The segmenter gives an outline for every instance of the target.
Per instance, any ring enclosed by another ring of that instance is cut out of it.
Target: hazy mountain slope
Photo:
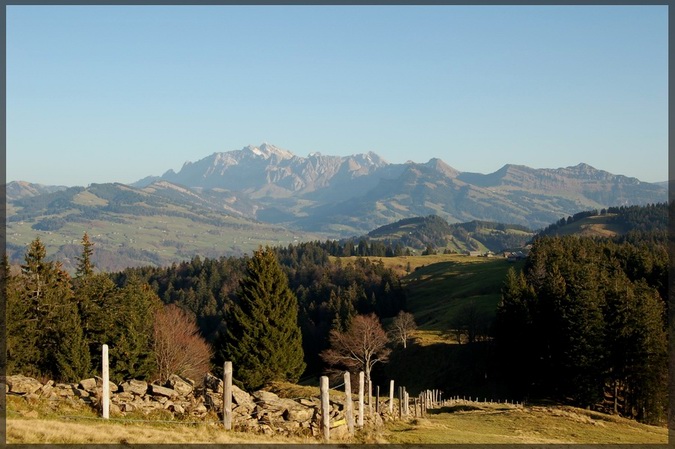
[[[11,201],[23,198],[31,197],[67,189],[65,186],[50,186],[39,184],[34,184],[24,181],[13,181],[6,184],[6,188],[5,192],[7,201]]]
[[[591,208],[665,201],[666,190],[661,186],[595,169],[585,164],[559,169],[537,169],[516,165],[507,165],[492,174],[462,173],[436,157],[425,163],[389,164],[373,152],[343,157],[314,153],[305,158],[269,144],[222,153],[215,153],[194,163],[186,163],[178,173],[169,170],[160,179],[204,191],[215,188],[231,191],[234,197],[247,196],[245,203],[256,202],[254,207],[239,211],[265,221],[304,230],[334,233],[340,235],[365,233],[374,228],[403,218],[436,214],[452,222],[479,220],[521,224],[534,229],[548,225],[561,217]],[[149,182],[155,178],[149,177],[138,183]]]
[[[481,221],[516,224],[535,230],[582,211],[615,206],[666,202],[667,190],[662,186],[596,169],[585,164],[559,169],[537,169],[516,165],[507,165],[492,174],[462,173],[438,158],[422,163],[390,164],[374,153],[345,156],[331,156],[315,153],[302,157],[269,144],[211,155],[195,162],[187,162],[177,173],[170,170],[160,177],[149,176],[134,184],[92,184],[86,188],[41,186],[24,182],[8,184],[7,217],[8,246],[15,254],[39,233],[48,233],[54,247],[77,243],[85,231],[90,231],[100,224],[127,226],[124,230],[105,230],[128,235],[123,244],[114,233],[108,239],[114,246],[154,252],[160,260],[193,255],[202,251],[227,255],[252,247],[261,236],[261,226],[279,236],[319,236],[323,239],[363,235],[376,228],[407,218],[435,215],[451,223]],[[147,222],[162,222],[161,233],[131,244],[134,234],[158,227]],[[223,229],[233,236],[228,242],[198,238],[200,234],[221,235]],[[198,236],[187,240],[183,234],[174,232],[173,227],[181,227]],[[178,251],[166,248],[190,248]],[[174,233],[167,239],[163,233]]]
[[[468,251],[490,251],[498,253],[508,249],[514,249],[524,247],[536,233],[522,226],[478,221],[450,224],[440,217],[433,215],[425,217],[418,217],[405,219],[376,229],[368,233],[366,237],[371,240],[386,242],[392,246],[398,243],[403,247],[413,248],[420,253],[430,247],[436,252],[442,253],[446,250],[460,253]]]
[[[86,188],[78,187],[14,201],[9,204],[7,223],[7,251],[14,262],[21,262],[28,243],[38,236],[46,244],[49,257],[62,261],[66,269],[73,270],[82,249],[79,242],[86,231],[95,245],[94,263],[101,271],[119,270],[129,266],[150,265],[167,265],[173,262],[188,259],[197,254],[210,257],[237,255],[253,250],[260,244],[281,245],[318,238],[315,234],[290,231],[284,228],[259,222],[245,216],[241,210],[255,211],[255,204],[239,196],[235,197],[227,191],[211,190],[204,194],[160,180],[142,189],[120,184],[93,184]]]

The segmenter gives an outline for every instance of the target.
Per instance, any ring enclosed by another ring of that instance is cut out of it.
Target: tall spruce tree
[[[8,332],[12,332],[9,349],[10,365],[12,369],[20,369],[25,373],[48,376],[52,379],[70,381],[78,380],[88,374],[90,362],[89,355],[82,333],[80,318],[73,296],[70,277],[62,268],[60,263],[47,261],[45,247],[38,237],[30,244],[26,254],[21,274],[13,283],[12,293],[8,295],[9,321],[13,323]]]
[[[76,277],[88,276],[92,276],[94,267],[91,258],[93,254],[93,243],[89,239],[88,234],[85,232],[82,239],[82,243],[83,249],[81,257],[77,257],[78,265],[76,271]]]
[[[248,389],[258,389],[270,381],[279,380],[297,381],[305,368],[303,358],[302,339],[298,321],[298,304],[297,299],[288,286],[288,280],[280,266],[273,250],[268,247],[264,249],[259,248],[247,262],[246,276],[240,281],[237,301],[227,311],[225,319],[225,329],[220,333],[218,341],[219,365],[226,360],[233,361],[234,377]]]
[[[111,379],[118,381],[126,379],[148,379],[156,370],[154,354],[152,346],[154,318],[156,311],[162,307],[161,299],[150,289],[148,284],[141,281],[138,277],[130,276],[123,287],[117,290],[110,300],[110,307],[107,311],[109,315],[107,319],[111,326],[104,335],[110,348]]]

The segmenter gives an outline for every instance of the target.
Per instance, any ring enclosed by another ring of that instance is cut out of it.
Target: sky
[[[72,186],[109,182],[131,183],[208,156],[266,142],[304,157],[313,152],[343,156],[373,151],[391,163],[421,162],[437,157],[461,172],[493,173],[507,163],[539,168],[556,168],[584,164],[651,183],[668,180],[668,6],[405,6],[6,6],[6,180]]]

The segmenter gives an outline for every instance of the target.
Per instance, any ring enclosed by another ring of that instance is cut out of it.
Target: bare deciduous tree
[[[407,348],[407,342],[410,338],[413,331],[417,328],[414,317],[411,313],[400,311],[393,321],[389,331],[392,338],[402,343],[404,348]]]
[[[330,348],[322,352],[321,356],[326,363],[333,367],[341,367],[351,370],[364,370],[366,382],[370,382],[371,370],[376,363],[386,361],[391,351],[387,346],[389,340],[376,315],[358,315],[354,317],[350,326],[346,333],[333,330],[329,333]]]
[[[166,381],[171,374],[175,374],[193,379],[202,379],[209,370],[212,351],[208,344],[200,335],[195,319],[182,309],[173,303],[159,310],[155,315],[153,347],[157,363],[158,375],[161,381]]]

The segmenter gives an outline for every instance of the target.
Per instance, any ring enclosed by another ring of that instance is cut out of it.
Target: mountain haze
[[[540,229],[578,212],[615,206],[653,204],[667,201],[667,189],[661,185],[641,182],[635,178],[612,174],[584,164],[559,169],[535,169],[519,165],[507,165],[492,174],[461,172],[439,158],[422,163],[391,164],[373,152],[348,156],[332,156],[313,153],[303,158],[268,143],[222,153],[215,153],[195,162],[186,162],[178,172],[169,169],[161,176],[149,176],[133,184],[92,184],[86,187],[43,186],[22,181],[7,184],[7,246],[14,260],[20,259],[25,246],[39,234],[46,242],[50,253],[58,250],[74,261],[81,236],[86,230],[98,244],[99,252],[107,251],[107,263],[97,265],[103,269],[151,263],[157,265],[202,254],[212,257],[248,252],[261,244],[283,244],[312,239],[336,239],[361,235],[398,221],[418,217],[436,216],[449,223],[490,222],[522,226],[532,230]]]
[[[196,162],[188,162],[176,173],[171,169],[159,178],[147,178],[133,185],[143,186],[153,179],[159,179],[203,191],[218,188],[244,195],[258,203],[255,219],[310,231],[346,234],[361,234],[400,219],[435,214],[453,223],[482,220],[519,224],[535,229],[546,226],[564,216],[588,209],[622,205],[644,204],[666,200],[666,189],[655,184],[641,182],[637,179],[598,170],[584,163],[571,167],[552,169],[534,169],[524,166],[510,164],[491,174],[461,172],[437,157],[425,163],[390,164],[373,152],[348,156],[325,156],[315,152],[304,158],[264,142],[260,147],[248,146],[240,150],[213,154]]]

